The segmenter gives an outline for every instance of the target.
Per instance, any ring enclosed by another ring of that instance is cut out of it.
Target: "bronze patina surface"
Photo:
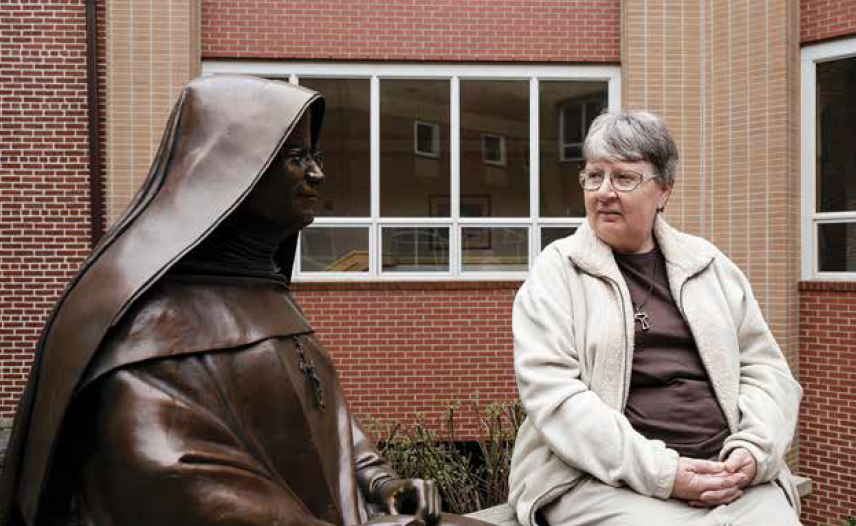
[[[398,524],[446,522],[476,526],[479,521],[441,514],[438,494],[431,481],[400,479],[384,461],[346,406],[334,366],[287,288],[299,232],[312,221],[323,172],[314,154],[325,107],[318,93],[285,83],[252,78],[223,76],[196,80],[185,88],[172,113],[149,176],[125,215],[113,226],[68,287],[45,326],[25,393],[22,397],[0,483],[0,525],[44,524],[147,525]],[[367,515],[365,501],[378,505],[383,512],[374,518]]]

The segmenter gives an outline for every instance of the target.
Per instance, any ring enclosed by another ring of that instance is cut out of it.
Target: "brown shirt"
[[[615,254],[615,258],[627,284],[635,307],[642,304],[642,310],[648,315],[649,329],[643,332],[640,322],[635,322],[635,340],[630,394],[626,405],[625,414],[635,429],[648,438],[661,440],[682,456],[707,459],[717,456],[729,432],[724,415],[716,399],[693,337],[670,292],[663,255],[658,248],[646,254]]]

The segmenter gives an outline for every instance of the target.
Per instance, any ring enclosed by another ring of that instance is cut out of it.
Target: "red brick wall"
[[[856,35],[856,0],[801,0],[800,7],[800,37],[803,44],[829,39],[846,35]]]
[[[24,382],[42,323],[65,285],[89,250],[88,166],[86,80],[85,5],[83,0],[28,1],[0,0],[0,109],[0,318],[0,418],[11,417]]]
[[[813,482],[812,494],[804,500],[803,522],[807,526],[842,526],[847,515],[856,516],[856,283],[809,283],[800,283],[800,380],[805,390],[800,422],[800,470],[802,475],[810,477]]]
[[[450,404],[460,400],[464,409],[460,423],[463,435],[472,436],[476,428],[475,417],[470,405],[476,399],[482,408],[493,402],[517,400],[517,392],[513,369],[511,323],[511,305],[520,283],[430,283],[296,284],[296,297],[337,364],[351,408],[365,421],[380,417],[411,424],[416,413],[423,413],[429,423],[434,424]]]
[[[202,58],[291,58],[321,60],[393,60],[618,62],[620,57],[620,0],[588,0],[584,2],[558,2],[551,0],[504,1],[476,0],[461,2],[446,0],[284,0],[276,2],[256,0],[202,0]]]

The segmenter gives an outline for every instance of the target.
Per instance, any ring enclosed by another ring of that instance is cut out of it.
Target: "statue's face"
[[[319,199],[319,187],[324,179],[324,175],[311,150],[310,112],[307,112],[300,120],[282,148],[245,202],[245,210],[287,235],[307,226],[314,220],[315,208]]]

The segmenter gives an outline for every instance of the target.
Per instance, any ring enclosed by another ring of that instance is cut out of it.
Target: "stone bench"
[[[499,505],[474,512],[466,515],[498,526],[520,526],[517,520],[515,511],[507,502]],[[7,421],[0,420],[0,467],[2,467],[2,460],[5,455],[6,448],[11,430],[11,420]],[[795,476],[800,497],[805,497],[811,493],[812,484],[810,479],[805,477]]]
[[[468,514],[465,516],[474,518],[500,526],[520,526],[514,509],[508,503],[504,503],[499,505]],[[805,477],[795,476],[800,497],[805,497],[811,493],[811,480]]]

